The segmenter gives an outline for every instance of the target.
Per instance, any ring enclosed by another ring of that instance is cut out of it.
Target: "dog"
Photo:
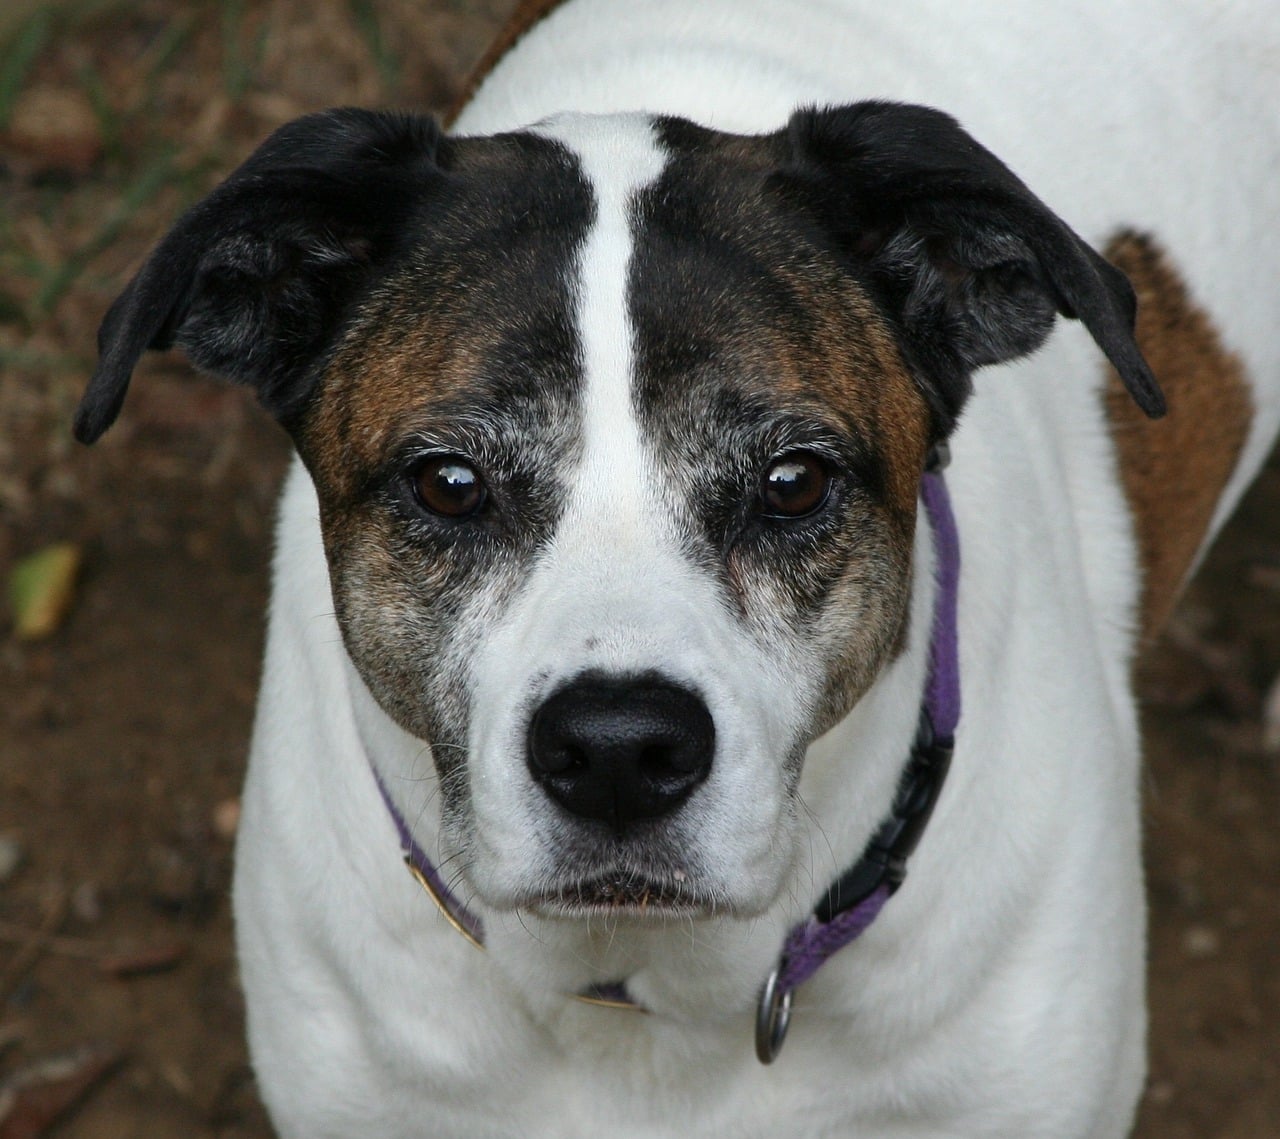
[[[449,133],[417,115],[337,109],[288,124],[173,228],[109,312],[76,431],[91,442],[115,419],[140,354],[179,344],[198,367],[253,387],[299,454],[283,491],[268,642],[237,851],[234,898],[252,1058],[273,1121],[284,1137],[562,1136],[1123,1136],[1144,1080],[1144,909],[1133,661],[1267,453],[1280,421],[1279,21],[1263,0],[1202,13],[1192,5],[728,0],[543,0],[522,6],[475,79]]]

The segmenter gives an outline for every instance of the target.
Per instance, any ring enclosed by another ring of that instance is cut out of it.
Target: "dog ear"
[[[1139,407],[1153,419],[1165,413],[1164,398],[1134,339],[1135,296],[1128,280],[1069,229],[1003,163],[964,132],[953,118],[930,108],[869,101],[845,107],[799,110],[787,126],[792,164],[785,179],[819,215],[822,226],[901,331],[908,361],[924,386],[943,437],[951,430],[970,391],[972,370],[1029,353],[1045,341],[1056,313],[1080,319],[1117,371]]]
[[[341,325],[343,313],[374,265],[392,257],[408,216],[434,173],[440,133],[433,120],[410,115],[341,109],[303,117],[279,129],[211,195],[187,211],[108,311],[99,331],[100,359],[77,412],[74,430],[81,442],[93,443],[118,416],[135,366],[144,351],[180,345],[198,367],[253,387],[266,408],[287,424],[309,395],[319,359]]]

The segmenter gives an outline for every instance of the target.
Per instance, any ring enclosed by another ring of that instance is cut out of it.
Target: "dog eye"
[[[773,462],[762,478],[759,493],[759,512],[767,517],[789,519],[803,518],[816,512],[827,502],[831,487],[831,477],[823,460],[811,452],[797,451],[782,456]]]
[[[466,461],[456,456],[435,456],[428,459],[416,468],[411,478],[418,502],[432,513],[451,519],[464,519],[475,515],[486,504],[487,492],[483,478],[477,470]]]

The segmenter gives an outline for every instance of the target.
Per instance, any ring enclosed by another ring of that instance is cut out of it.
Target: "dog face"
[[[104,359],[81,409],[80,436],[94,438],[114,417],[138,353],[177,340],[198,363],[252,384],[291,432],[316,484],[336,609],[349,654],[383,710],[430,748],[439,772],[446,832],[476,893],[491,905],[556,914],[762,911],[791,864],[797,784],[807,744],[849,711],[905,642],[918,479],[929,447],[948,433],[966,398],[972,369],[1029,351],[1045,337],[1056,310],[1083,318],[1140,399],[1159,399],[1131,340],[1132,300],[1125,283],[948,118],[922,109],[867,104],[798,115],[778,134],[739,138],[649,116],[567,117],[495,139],[443,139],[424,121],[340,111],[285,127],[169,236],[103,324]]]
[[[466,851],[473,886],[492,904],[558,908],[641,905],[754,910],[768,902],[786,865],[786,825],[805,744],[852,705],[902,638],[916,487],[928,433],[927,409],[875,307],[767,185],[777,159],[759,139],[666,144],[659,125],[637,118],[551,122],[518,143],[483,143],[454,162],[459,199],[361,310],[339,345],[299,434],[318,484],[335,598],[348,649],[379,701],[408,731],[432,744],[455,842]]]

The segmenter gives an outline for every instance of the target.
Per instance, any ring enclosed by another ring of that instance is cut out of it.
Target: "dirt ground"
[[[93,328],[127,274],[169,221],[284,119],[341,101],[442,109],[512,1],[223,0],[219,3],[13,0],[0,17],[0,584],[21,560],[59,541],[84,557],[68,618],[50,638],[20,642],[0,609],[0,1138],[268,1137],[246,1062],[226,896],[236,801],[258,673],[274,496],[287,454],[284,439],[241,392],[193,376],[178,357],[150,359],[140,369],[122,422],[92,451],[70,443],[68,420],[93,359]],[[1146,1139],[1259,1139],[1280,1133],[1280,756],[1263,746],[1264,699],[1280,671],[1280,463],[1274,458],[1182,604],[1169,636],[1146,657],[1141,676],[1148,755],[1146,793],[1151,934],[1151,1075],[1138,1134]],[[19,1120],[6,1091],[25,1097]]]

